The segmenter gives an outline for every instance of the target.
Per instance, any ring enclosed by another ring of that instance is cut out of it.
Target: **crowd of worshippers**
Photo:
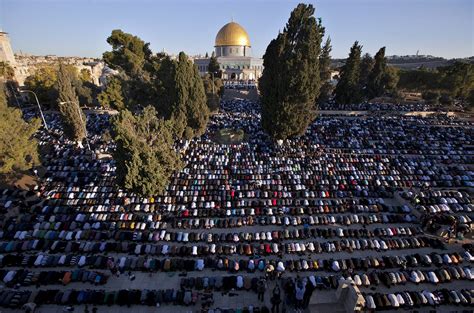
[[[339,104],[334,101],[328,101],[330,102],[323,103],[319,105],[319,110],[325,110],[362,111],[384,111],[407,112],[411,112],[415,111],[422,112],[441,112],[446,111],[446,107],[438,104],[432,104],[424,102],[384,103],[382,102],[368,102],[345,104]],[[453,111],[463,111],[463,107],[460,102],[456,102],[448,108]]]
[[[115,164],[113,160],[97,158],[64,137],[58,114],[45,114],[50,131],[40,130],[37,135],[40,145],[51,145],[43,157],[46,172],[41,175],[41,184],[32,191],[0,189],[0,277],[6,287],[0,291],[0,306],[16,308],[29,301],[39,304],[73,305],[80,304],[107,305],[194,305],[199,298],[208,312],[220,312],[214,304],[215,291],[256,293],[259,301],[242,310],[250,312],[269,312],[268,301],[274,313],[286,308],[305,308],[314,290],[336,290],[341,279],[349,280],[362,289],[368,310],[448,304],[473,305],[473,293],[465,289],[442,289],[443,284],[453,281],[469,283],[474,280],[472,266],[474,250],[472,246],[456,248],[438,238],[425,235],[428,216],[441,225],[441,214],[449,214],[453,234],[469,232],[472,226],[473,206],[469,193],[462,190],[473,186],[472,173],[465,164],[472,164],[474,153],[471,148],[473,134],[472,123],[439,116],[423,117],[373,117],[357,118],[319,117],[303,137],[274,144],[261,129],[259,104],[243,100],[223,101],[220,112],[212,116],[207,131],[202,137],[176,144],[186,164],[185,168],[173,176],[167,190],[161,195],[143,197],[118,189],[115,183]],[[146,286],[142,289],[114,290],[113,280],[125,274],[132,281],[136,275],[165,275],[171,272],[192,272],[199,276],[182,278],[173,289],[153,290]],[[111,126],[108,114],[87,114],[87,127],[92,150],[109,153],[115,149],[114,142],[106,141],[101,134]],[[213,133],[223,128],[242,129],[246,134],[243,143],[228,145],[215,143]],[[44,289],[36,293],[21,289],[30,285],[67,285],[71,283],[90,285],[66,290]],[[405,284],[422,284],[419,291],[372,292],[374,286],[397,286],[402,289]],[[399,195],[407,202],[403,205],[393,203]],[[27,119],[36,113],[24,112]],[[105,283],[111,290],[99,289]]]
[[[247,90],[251,89],[255,89],[257,88],[256,85],[255,80],[226,80],[222,83],[224,83],[224,88],[227,89]]]

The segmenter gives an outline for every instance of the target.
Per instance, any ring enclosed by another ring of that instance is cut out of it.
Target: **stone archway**
[[[236,73],[231,73],[230,78],[231,80],[235,80],[236,78]]]

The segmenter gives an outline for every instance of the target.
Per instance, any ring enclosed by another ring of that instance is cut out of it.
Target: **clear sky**
[[[182,51],[193,55],[212,51],[216,34],[221,27],[232,19],[242,25],[249,33],[254,56],[262,56],[268,44],[284,26],[292,10],[299,1],[265,0],[169,0],[165,1],[139,0],[0,0],[0,28],[9,33],[14,51],[20,51],[37,55],[54,54],[62,56],[81,56],[100,57],[109,47],[106,40],[112,30],[118,28],[138,36],[150,43],[153,51],[165,51],[171,53]],[[316,6],[316,16],[322,18],[326,31],[332,38],[334,58],[346,57],[353,42],[357,39],[363,46],[363,52],[374,54],[382,46],[387,46],[387,55],[400,55],[420,53],[450,58],[474,56],[474,0],[320,0],[309,2]]]

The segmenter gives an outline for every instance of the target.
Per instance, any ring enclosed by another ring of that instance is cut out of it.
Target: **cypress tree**
[[[211,75],[207,74],[202,78],[204,85],[204,87],[207,99],[207,104],[210,111],[213,112],[218,111],[220,104],[220,100],[223,95],[224,91],[224,86],[222,81],[220,78],[216,78],[212,79]]]
[[[339,81],[335,89],[335,98],[336,102],[340,104],[344,104],[357,103],[361,101],[361,95],[359,83],[360,71],[361,56],[361,52],[362,46],[358,44],[358,41],[356,41],[351,48],[349,56],[344,66],[341,68]]]
[[[374,65],[374,60],[371,56],[371,55],[367,53],[362,57],[360,69],[359,83],[359,87],[361,91],[361,95],[366,96],[367,96],[367,87],[368,79],[370,72],[371,72]]]
[[[259,83],[262,107],[262,126],[273,139],[283,139],[304,134],[307,127],[316,118],[316,111],[314,105],[320,91],[319,57],[321,49],[321,42],[324,31],[320,23],[313,15],[315,10],[312,5],[299,4],[292,12],[283,32],[279,34],[276,39],[272,40],[268,46],[264,56],[264,70]]]
[[[218,62],[214,52],[212,52],[211,58],[210,58],[208,66],[208,73],[210,74],[214,74],[215,77],[221,77],[221,73],[220,66]]]
[[[320,58],[319,56],[320,69],[321,91],[318,100],[318,104],[320,104],[328,101],[330,96],[332,92],[332,86],[330,82],[331,78],[331,60],[330,53],[332,49],[330,37],[328,37],[323,47],[322,48]]]
[[[191,82],[192,82],[189,94],[190,100],[187,107],[187,133],[186,138],[190,139],[195,136],[200,136],[205,132],[210,115],[203,82],[196,65],[186,57],[185,53],[182,53],[186,60],[191,76]]]
[[[162,96],[162,102],[161,107],[165,116],[174,120],[175,133],[179,138],[184,137],[187,139],[203,134],[206,128],[209,117],[209,111],[203,82],[196,67],[188,58],[183,51],[179,55],[178,60],[174,61],[168,58],[164,60],[160,68],[160,92]]]
[[[68,71],[65,65],[61,63],[59,67],[57,82],[57,88],[59,96],[58,101],[58,105],[63,121],[65,133],[70,139],[79,143],[85,138],[84,123],[87,121],[79,106],[79,101],[73,85],[73,78],[70,71]]]
[[[385,91],[385,80],[387,73],[387,62],[385,56],[385,47],[381,47],[374,57],[374,64],[372,69],[368,77],[367,84],[367,94],[369,98],[379,97],[383,95]]]

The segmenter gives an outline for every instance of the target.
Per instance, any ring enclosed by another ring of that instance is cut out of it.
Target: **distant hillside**
[[[388,64],[398,68],[407,69],[416,69],[422,66],[426,68],[435,68],[448,65],[456,61],[462,61],[467,62],[474,63],[474,56],[466,58],[456,59],[446,59],[441,57],[427,56],[418,56],[414,55],[412,56],[387,56]],[[333,59],[331,65],[334,68],[339,68],[345,63],[345,59]]]

